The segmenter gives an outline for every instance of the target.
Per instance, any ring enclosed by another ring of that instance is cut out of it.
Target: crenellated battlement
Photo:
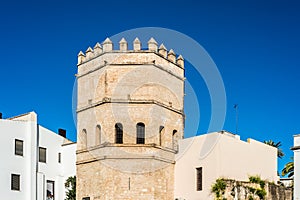
[[[131,50],[128,49],[128,44],[125,38],[122,38],[119,42],[119,47],[118,49],[114,49],[114,45],[112,41],[108,38],[107,38],[103,41],[102,46],[99,42],[95,44],[94,48],[88,47],[84,54],[81,50],[78,55],[78,64],[76,65],[80,65],[83,63],[87,62],[92,59],[97,57],[102,54],[109,52],[120,52],[124,53],[129,52],[153,52],[159,55],[169,61],[183,68],[184,68],[184,60],[182,56],[180,54],[177,58],[173,48],[168,51],[166,47],[162,44],[158,47],[158,43],[156,42],[154,38],[150,38],[150,39],[147,44],[148,44],[147,49],[142,49],[142,45],[139,39],[137,37],[133,42],[133,49]]]

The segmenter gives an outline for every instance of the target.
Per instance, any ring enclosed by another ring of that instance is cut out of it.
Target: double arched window
[[[145,144],[145,124],[141,122],[140,122],[136,124],[136,143],[139,144]],[[115,143],[118,144],[123,144],[123,125],[120,123],[116,123],[115,126]]]
[[[136,128],[137,137],[136,138],[136,143],[139,144],[145,144],[145,124],[140,122],[141,123],[137,123]]]
[[[123,127],[121,123],[116,123],[115,126],[115,143],[119,144],[123,144]]]

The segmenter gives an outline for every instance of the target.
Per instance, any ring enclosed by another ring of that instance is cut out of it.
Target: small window
[[[172,139],[172,145],[173,149],[178,151],[178,134],[177,130],[173,130]]]
[[[90,200],[90,197],[85,197],[83,198],[81,199],[83,200]]]
[[[202,191],[202,167],[198,167],[200,168],[196,168],[196,180],[197,178],[196,183],[196,187],[197,191]]]
[[[11,190],[20,191],[20,175],[15,174],[11,174]]]
[[[15,155],[18,155],[23,156],[23,141],[21,140],[15,139]]]
[[[80,133],[78,140],[79,140],[81,145],[82,145],[81,148],[82,149],[86,149],[87,147],[87,130],[85,129],[83,129]]]
[[[123,142],[123,127],[121,123],[116,123],[115,126],[115,135],[116,133],[115,138],[115,140],[117,144],[122,144]]]
[[[40,147],[39,148],[39,162],[47,163],[46,162],[46,148]]]
[[[145,127],[144,123],[138,123],[136,126],[137,135],[136,142],[138,144],[145,144]]]
[[[61,163],[61,153],[58,153],[58,163]]]
[[[54,200],[55,194],[55,189],[54,191],[55,187],[55,182],[53,181],[47,180],[47,198],[45,199],[50,200]]]
[[[96,134],[95,132],[96,136],[95,139],[95,143],[96,145],[100,145],[101,143],[101,127],[102,126],[98,125],[96,127]]]
[[[164,126],[160,126],[159,129],[159,144],[161,147],[162,143],[162,137],[164,129]]]

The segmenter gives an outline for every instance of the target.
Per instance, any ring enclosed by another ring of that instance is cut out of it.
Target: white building
[[[181,140],[179,143],[179,151],[176,157],[175,174],[175,188],[174,197],[178,199],[192,200],[205,199],[214,199],[211,190],[212,184],[219,178],[223,178],[241,181],[248,181],[249,176],[254,176],[259,175],[261,179],[276,183],[280,179],[277,175],[277,149],[265,144],[249,138],[247,142],[241,141],[239,136],[225,131],[220,131]]]
[[[300,134],[296,134],[298,135],[294,135],[294,147],[292,149],[294,152],[294,200],[300,200]]]
[[[1,160],[0,167],[0,177],[1,199],[12,200],[47,200],[45,199],[62,200],[65,198],[65,189],[64,184],[66,179],[70,176],[74,176],[76,172],[76,143],[71,142],[60,135],[65,135],[65,131],[61,130],[59,135],[41,126],[37,122],[37,116],[35,112],[32,112],[8,119],[0,119],[0,141],[1,147],[0,156]]]

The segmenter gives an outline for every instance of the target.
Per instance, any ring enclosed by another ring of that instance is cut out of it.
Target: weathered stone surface
[[[226,187],[225,192],[223,196],[225,198],[228,200],[233,200],[237,199],[242,200],[247,200],[251,197],[255,200],[260,200],[259,196],[255,194],[253,194],[249,188],[260,188],[259,184],[250,183],[248,182],[244,182],[232,180],[224,180],[226,183]],[[285,186],[275,185],[276,184],[266,182],[264,188],[266,192],[266,195],[264,199],[269,200],[292,200],[292,190],[288,188],[283,187]]]
[[[100,44],[98,55],[78,63],[78,94],[77,117],[78,142],[77,155],[77,199],[81,200],[84,196],[93,199],[157,199],[168,200],[174,198],[174,156],[177,151],[177,140],[183,138],[184,120],[183,106],[184,88],[184,69],[180,66],[157,53],[157,44],[153,38],[148,42],[149,50],[141,50],[139,41],[135,40],[134,51],[127,50],[127,43],[125,39],[120,41],[120,51],[114,51],[112,42],[108,39],[103,42],[103,52],[100,52]],[[136,144],[137,132],[136,124],[141,122],[145,125],[145,144]],[[116,144],[115,123],[121,123],[123,128],[123,144]]]

